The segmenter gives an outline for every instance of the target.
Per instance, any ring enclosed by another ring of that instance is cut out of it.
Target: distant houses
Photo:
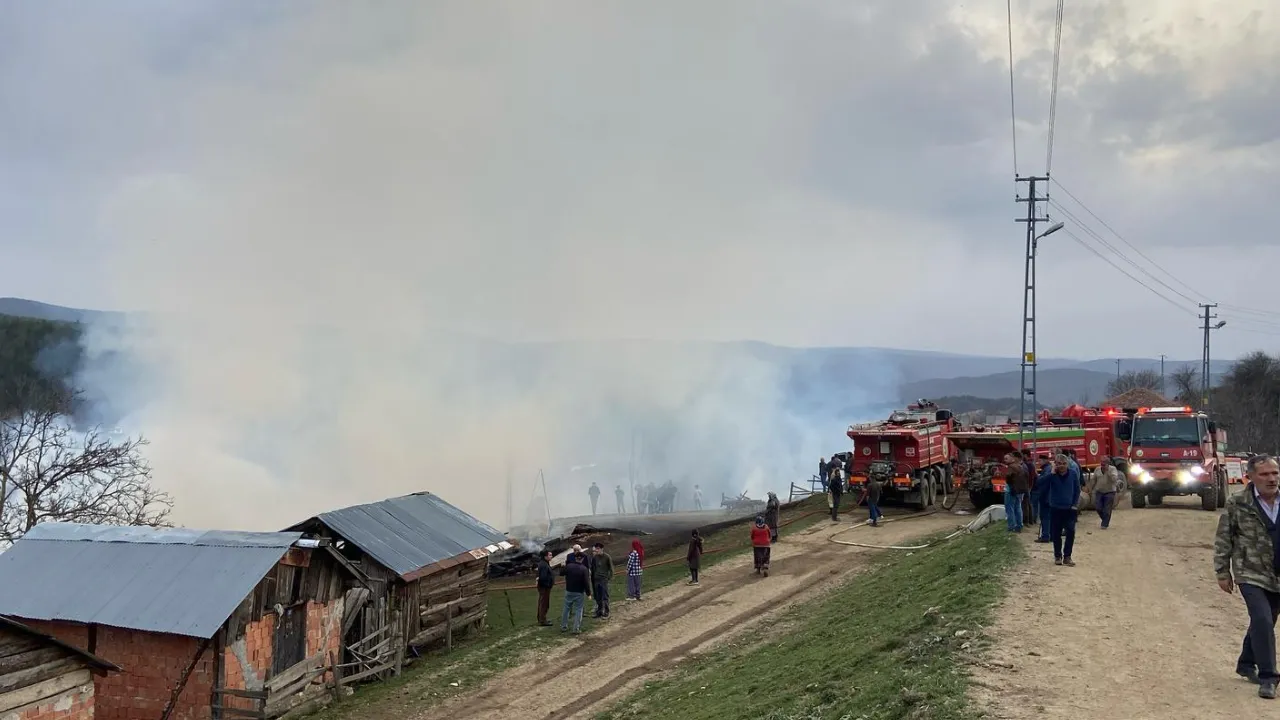
[[[270,718],[320,705],[341,694],[343,685],[398,673],[406,647],[451,641],[453,634],[484,622],[488,555],[511,547],[504,535],[428,492],[318,514],[283,532],[239,532],[97,526],[66,523],[39,524],[0,557],[0,615],[29,635],[46,636],[52,647],[40,657],[53,660],[55,647],[68,680],[36,672],[44,686],[11,702],[49,693],[71,693],[75,720],[218,720],[224,718]],[[6,626],[0,625],[0,673],[5,665]],[[3,710],[7,684],[0,674],[0,720],[11,720]]]

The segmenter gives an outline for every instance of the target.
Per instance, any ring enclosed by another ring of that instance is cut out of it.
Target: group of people
[[[610,618],[610,585],[615,574],[614,561],[601,542],[595,542],[589,553],[580,545],[574,544],[558,574],[564,578],[565,597],[560,620],[560,631],[579,634],[587,599],[595,599],[595,619]],[[769,492],[764,512],[755,517],[751,530],[755,572],[767,577],[772,543],[777,543],[781,504],[775,492]],[[548,619],[551,592],[557,576],[550,565],[554,554],[547,549],[538,560],[536,586],[538,598],[536,620],[538,625],[550,627],[554,624]],[[639,539],[632,539],[626,562],[626,600],[641,601],[645,556],[644,546]],[[688,585],[699,586],[699,573],[704,547],[699,531],[694,528],[687,546],[686,563],[690,574]]]
[[[1074,452],[1069,449],[1052,458],[1040,457],[1040,468],[1036,468],[1027,454],[1019,450],[1008,452],[1003,459],[1006,467],[1004,499],[1007,527],[1010,532],[1020,533],[1027,524],[1039,524],[1037,543],[1052,543],[1056,565],[1075,566],[1072,556],[1075,540],[1075,532],[1082,494],[1092,496],[1103,529],[1109,528],[1118,493],[1124,486],[1124,480],[1106,455],[1100,458],[1098,470],[1090,474],[1087,482],[1082,482],[1082,471]]]
[[[610,599],[609,586],[615,574],[614,560],[605,550],[603,543],[596,541],[589,554],[579,545],[574,545],[558,575],[564,577],[565,595],[560,624],[561,632],[572,630],[573,634],[579,633],[587,599],[595,599],[594,618],[601,619],[610,617]],[[538,563],[536,584],[538,596],[536,618],[539,626],[553,626],[548,618],[551,591],[555,584],[556,574],[551,568],[552,551],[545,551]],[[627,601],[640,601],[644,562],[644,548],[639,539],[633,539],[625,566]],[[697,530],[693,532],[697,540]]]
[[[660,486],[650,483],[636,486],[636,509],[639,514],[669,513],[674,512],[678,490],[672,481],[668,480],[664,485]],[[593,481],[587,491],[593,515],[597,514],[599,499],[602,492],[597,483]],[[615,490],[617,505],[617,514],[625,514],[626,494],[620,483]],[[703,507],[702,500],[702,491],[696,483],[693,487],[693,502],[694,510],[701,511]]]

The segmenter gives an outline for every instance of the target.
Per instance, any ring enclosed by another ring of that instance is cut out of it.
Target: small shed
[[[115,665],[8,618],[0,617],[0,720],[92,720],[94,716],[94,677],[120,670]]]
[[[512,548],[504,534],[427,491],[372,503],[326,512],[288,528],[331,544],[370,580],[368,594],[357,588],[347,594],[351,605],[345,632],[348,662],[371,664],[376,648],[392,633],[384,628],[389,624],[399,624],[400,646],[420,647],[442,640],[450,643],[454,634],[485,621],[488,559],[491,554]]]
[[[324,542],[302,541],[300,533],[256,533],[98,526],[66,523],[39,524],[0,557],[0,613],[120,666],[121,672],[94,678],[96,715],[99,720],[214,720],[220,718],[269,718],[330,695],[325,690],[339,653],[344,590],[359,574]]]

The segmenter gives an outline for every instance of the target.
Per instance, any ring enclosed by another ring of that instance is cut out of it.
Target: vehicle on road
[[[1133,417],[1128,464],[1132,507],[1137,508],[1162,505],[1164,497],[1172,495],[1199,495],[1203,510],[1215,511],[1225,506],[1227,495],[1228,475],[1226,467],[1226,433],[1205,413],[1195,411],[1189,407],[1140,408]]]
[[[945,496],[951,483],[951,461],[954,454],[946,435],[957,427],[953,413],[926,400],[921,400],[902,410],[892,412],[887,420],[848,426],[847,435],[854,444],[847,460],[849,490],[858,498],[869,479],[879,482],[882,489],[881,502],[885,504],[902,504],[922,511],[932,506],[939,495]]]

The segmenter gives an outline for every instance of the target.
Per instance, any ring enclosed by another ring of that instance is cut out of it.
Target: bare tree
[[[1134,389],[1140,388],[1160,392],[1161,388],[1161,378],[1159,372],[1149,369],[1133,371],[1128,371],[1108,383],[1107,392],[1109,397],[1113,397]]]
[[[1197,368],[1190,364],[1184,364],[1169,375],[1175,394],[1174,399],[1183,404],[1195,407],[1200,405],[1201,388],[1200,383],[1200,374]]]
[[[144,438],[115,438],[97,428],[77,431],[67,415],[54,407],[70,407],[64,403],[26,404],[37,409],[10,412],[0,423],[0,546],[12,543],[40,522],[56,521],[120,525],[167,526],[173,500],[166,494],[158,491],[151,485],[151,469],[141,451],[147,443]]]

